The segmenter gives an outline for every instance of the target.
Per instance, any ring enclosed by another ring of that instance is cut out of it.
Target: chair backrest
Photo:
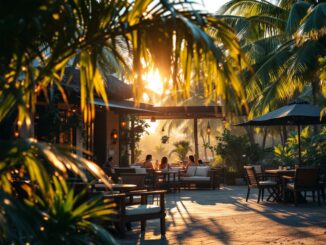
[[[115,168],[115,170],[114,168],[115,172],[119,177],[121,174],[130,173],[134,173],[136,172],[135,168]]]
[[[244,167],[246,171],[246,177],[249,185],[252,186],[258,186],[258,180],[256,175],[255,168],[252,166],[244,166]]]
[[[252,165],[254,168],[256,173],[261,174],[263,173],[263,170],[261,165]]]
[[[297,168],[295,174],[295,187],[298,188],[311,188],[318,187],[319,183],[319,169],[315,168]]]
[[[146,174],[128,173],[124,173],[120,175],[120,179],[121,178],[123,184],[134,184],[141,188],[145,186],[145,182]]]

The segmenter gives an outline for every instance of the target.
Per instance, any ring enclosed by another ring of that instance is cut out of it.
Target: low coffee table
[[[121,184],[117,183],[116,185],[115,183],[111,185],[112,189],[112,191],[127,192],[134,190],[137,188],[137,185],[133,184]],[[95,189],[107,190],[108,188],[103,184],[96,184],[94,185]]]

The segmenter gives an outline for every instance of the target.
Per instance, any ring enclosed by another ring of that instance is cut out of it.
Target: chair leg
[[[324,203],[326,199],[325,194],[325,189],[322,185],[321,189],[321,193]]]
[[[257,202],[258,204],[260,201],[261,193],[261,189],[259,187],[259,190]]]
[[[298,191],[294,190],[294,201],[296,207],[297,205],[297,192]]]
[[[122,239],[123,238],[125,237],[125,222],[121,221],[117,224],[118,228],[117,226],[118,229],[119,235]]]
[[[312,191],[313,202],[315,203],[315,191]]]
[[[161,235],[164,236],[166,232],[165,225],[165,216],[160,219],[160,223]]]
[[[262,188],[262,194],[261,198],[262,196],[261,200],[263,201],[264,197],[264,188]]]
[[[248,200],[250,193],[250,189],[251,191],[250,187],[248,187],[246,199],[246,202],[248,202]]]
[[[145,232],[146,226],[146,220],[142,220],[141,223],[141,232]]]
[[[317,197],[319,207],[321,203],[320,200],[320,191],[318,188],[317,193]]]

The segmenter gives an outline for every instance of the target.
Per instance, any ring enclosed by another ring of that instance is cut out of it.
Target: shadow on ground
[[[292,204],[269,203],[265,201],[259,204],[256,203],[257,198],[257,194],[253,193],[249,201],[245,202],[246,187],[224,187],[220,190],[184,190],[179,193],[167,193],[166,200],[167,215],[166,222],[167,233],[165,237],[161,238],[158,220],[147,221],[146,234],[141,235],[139,224],[134,223],[132,231],[128,232],[126,238],[122,240],[117,241],[122,244],[182,244],[186,243],[223,244],[243,243],[255,241],[260,242],[268,242],[275,241],[280,243],[298,240],[299,241],[321,241],[326,243],[326,205],[319,206],[315,203],[309,202],[296,207]]]

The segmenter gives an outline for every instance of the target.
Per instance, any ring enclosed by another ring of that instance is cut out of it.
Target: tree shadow
[[[245,202],[246,187],[225,187],[220,190],[214,191],[183,191],[180,193],[172,193],[167,195],[166,201],[167,219],[166,226],[167,232],[166,237],[160,237],[160,227],[159,220],[147,221],[146,236],[140,236],[135,234],[140,234],[140,225],[133,226],[132,236],[128,238],[139,244],[184,244],[184,240],[196,243],[196,239],[204,237],[211,240],[225,244],[229,244],[234,237],[234,231],[230,230],[223,225],[219,223],[219,217],[226,211],[226,216],[234,217],[238,218],[245,214],[258,214],[261,220],[268,219],[286,228],[288,234],[298,237],[309,237],[314,235],[304,228],[313,226],[326,227],[326,211],[325,206],[318,206],[312,203],[302,204],[297,207],[291,204],[274,203],[265,201],[258,204],[256,203],[257,197],[257,193],[252,193],[249,201]],[[249,226],[254,223],[259,226],[259,221],[247,221]],[[217,215],[209,212],[223,212]],[[121,243],[125,245],[130,243]]]

